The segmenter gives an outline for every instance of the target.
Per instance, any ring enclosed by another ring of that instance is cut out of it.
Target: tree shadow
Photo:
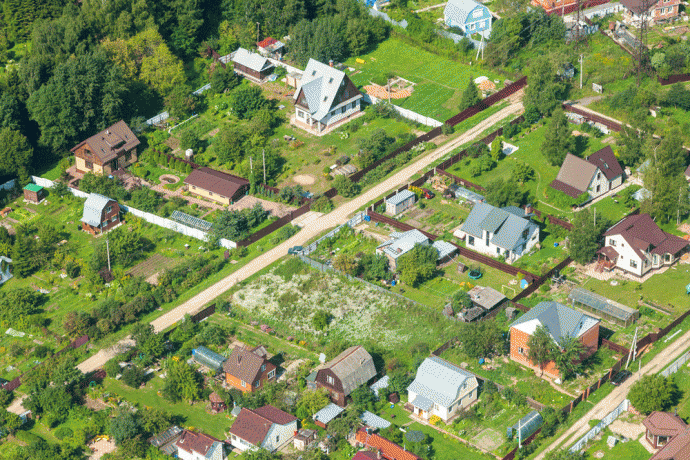
[[[589,145],[589,136],[579,135],[581,136],[574,136],[575,140],[574,145],[574,150],[573,154],[577,156],[582,157],[583,153],[585,152]]]

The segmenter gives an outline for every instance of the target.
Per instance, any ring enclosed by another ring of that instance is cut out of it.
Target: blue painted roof
[[[486,19],[491,17],[489,10],[486,6],[474,0],[449,0],[444,10],[444,15],[459,24],[465,24],[468,22],[468,18],[475,9],[480,9],[483,11],[482,16],[469,18],[470,19],[479,20]]]

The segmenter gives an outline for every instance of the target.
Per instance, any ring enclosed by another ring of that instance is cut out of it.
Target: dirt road
[[[457,138],[434,150],[431,154],[427,155],[393,175],[368,191],[315,220],[290,239],[252,260],[238,270],[179,306],[157,318],[151,322],[156,332],[162,331],[183,318],[185,314],[191,314],[200,310],[204,305],[223,294],[234,285],[273,263],[285,255],[290,247],[302,245],[323,231],[346,222],[350,214],[390,190],[404,184],[416,173],[425,170],[449,152],[461,145],[473,140],[486,130],[504,118],[517,114],[523,110],[521,102],[515,102],[475,126]],[[101,367],[123,347],[132,343],[124,339],[115,346],[101,351],[78,365],[78,369],[85,373],[91,372]]]
[[[665,351],[653,358],[650,362],[643,366],[640,372],[636,372],[620,386],[615,388],[609,395],[597,404],[543,452],[537,456],[534,460],[542,460],[547,452],[555,449],[559,446],[568,447],[590,430],[589,421],[602,419],[625,399],[631,386],[643,375],[658,373],[671,363],[690,347],[690,330],[673,342]],[[637,371],[638,362],[631,364],[630,371]]]

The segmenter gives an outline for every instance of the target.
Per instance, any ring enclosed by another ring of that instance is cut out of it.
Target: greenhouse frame
[[[219,354],[214,352],[207,348],[202,346],[200,346],[192,350],[192,356],[195,361],[203,366],[204,366],[219,373],[222,369],[223,364],[227,358],[226,358]]]
[[[639,316],[639,312],[635,309],[631,308],[600,295],[580,287],[575,287],[570,293],[568,297],[574,307],[577,302],[578,305],[600,317],[607,320],[623,326],[628,326],[635,322]]]

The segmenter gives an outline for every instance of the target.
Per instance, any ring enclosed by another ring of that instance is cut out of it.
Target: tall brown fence
[[[527,77],[523,77],[510,85],[484,99],[475,105],[463,111],[447,120],[445,123],[449,125],[454,126],[467,119],[515,93],[527,85]]]
[[[439,174],[451,178],[455,184],[459,184],[466,188],[473,189],[482,192],[486,190],[484,187],[478,185],[447,172],[446,170],[437,168],[436,171]]]
[[[216,304],[214,303],[206,308],[191,316],[191,320],[196,323],[199,322],[215,313],[216,309]]]
[[[582,110],[573,106],[565,103],[561,105],[565,111],[573,113],[580,115],[586,119],[586,120],[590,120],[601,124],[613,131],[619,132],[623,129],[621,124],[600,116],[587,111]]]
[[[312,203],[310,202],[284,216],[265,227],[250,235],[246,238],[237,242],[237,246],[241,247],[245,247],[255,242],[279,229],[293,220],[309,211]]]
[[[678,83],[686,82],[690,81],[690,73],[671,75],[666,78],[657,77],[659,83],[663,86]]]

